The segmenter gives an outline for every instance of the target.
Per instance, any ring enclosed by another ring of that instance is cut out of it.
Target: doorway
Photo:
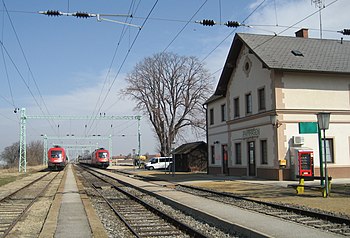
[[[256,176],[256,167],[255,150],[255,142],[253,141],[251,141],[247,143],[248,149],[248,175],[251,176]]]
[[[222,164],[223,174],[225,175],[229,175],[228,162],[228,158],[227,145],[225,144],[226,145],[222,145]]]

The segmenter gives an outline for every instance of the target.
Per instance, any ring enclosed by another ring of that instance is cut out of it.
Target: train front
[[[105,149],[102,148],[95,151],[95,162],[97,167],[103,168],[107,168],[109,165],[109,157],[110,159],[109,151]]]
[[[62,147],[58,146],[56,146],[54,147],[49,149],[48,154],[48,168],[52,170],[56,170],[63,169],[65,166],[67,162],[67,159],[65,151]]]

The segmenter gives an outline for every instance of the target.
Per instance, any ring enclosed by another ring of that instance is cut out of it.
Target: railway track
[[[350,219],[348,218],[336,216],[332,214],[325,214],[325,213],[303,208],[299,208],[288,205],[259,201],[239,196],[235,196],[234,194],[215,191],[187,185],[177,185],[175,189],[189,193],[235,206],[245,209],[250,210],[268,215],[309,226],[318,229],[324,230],[345,236],[350,236]]]
[[[49,187],[52,181],[57,177],[59,173],[48,172],[44,174],[38,178],[27,185],[13,192],[0,200],[0,237],[5,237],[22,217],[23,217],[30,208],[38,199]]]
[[[142,193],[134,188],[128,187],[121,183],[116,182],[115,178],[108,177],[94,171],[88,171],[89,175],[83,175],[85,180],[89,180],[91,185],[97,190],[99,194],[117,215],[126,225],[135,237],[217,237],[217,235],[210,235],[210,233],[203,233],[180,221],[181,219],[168,215],[148,202],[149,195]]]

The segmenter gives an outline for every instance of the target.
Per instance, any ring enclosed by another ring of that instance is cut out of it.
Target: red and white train
[[[48,168],[51,170],[60,170],[64,169],[68,162],[68,158],[64,149],[65,148],[63,148],[59,146],[54,146],[48,150]]]
[[[86,164],[96,167],[101,168],[106,168],[109,166],[110,162],[110,158],[109,151],[103,148],[99,148],[99,149],[94,150],[91,154],[80,157],[79,158],[79,163]]]

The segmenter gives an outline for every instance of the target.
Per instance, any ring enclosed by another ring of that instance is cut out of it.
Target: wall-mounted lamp
[[[277,128],[281,126],[282,125],[281,121],[280,123],[277,117],[279,116],[276,114],[273,115],[270,115],[271,124],[275,127]]]
[[[214,141],[213,144],[219,144],[221,142],[217,141]]]

